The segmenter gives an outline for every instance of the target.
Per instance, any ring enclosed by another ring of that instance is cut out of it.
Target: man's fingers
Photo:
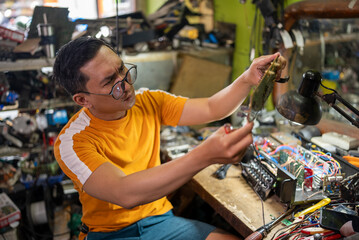
[[[269,55],[265,55],[258,59],[262,60],[264,61],[260,64],[263,65],[270,64],[276,57],[280,57],[280,53],[279,52]]]
[[[242,140],[238,142],[234,145],[234,150],[235,148],[237,152],[245,149],[253,142],[253,139],[251,134],[246,135],[243,139],[242,137]]]
[[[252,140],[252,135],[248,134],[250,135],[247,135],[239,141],[235,143],[233,143],[229,148],[228,147],[226,152],[227,158],[233,159],[230,161],[235,162],[239,162],[243,157],[248,146],[252,143],[253,139]]]
[[[232,130],[226,134],[228,134],[229,135],[225,137],[227,138],[228,136],[228,140],[231,141],[236,141],[240,138],[243,137],[248,134],[251,133],[253,126],[253,122],[249,122],[251,123],[248,123],[244,126],[240,128]],[[225,127],[223,128],[225,129]],[[225,130],[223,131],[225,132]]]
[[[279,56],[279,59],[278,59],[281,66],[281,69],[284,69],[287,63],[287,61],[283,56]]]
[[[241,151],[247,148],[253,141],[252,135],[251,132],[253,125],[253,123],[250,123],[239,129],[234,130],[230,133],[226,135],[224,140],[228,144],[225,144],[227,151],[229,157],[233,157],[238,155]]]

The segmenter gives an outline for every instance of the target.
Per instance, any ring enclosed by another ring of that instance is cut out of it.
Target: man
[[[252,123],[226,134],[223,127],[201,144],[184,156],[162,165],[160,163],[160,125],[192,125],[205,123],[221,119],[228,116],[236,110],[248,94],[251,88],[260,82],[263,71],[279,53],[255,59],[250,68],[229,86],[209,98],[189,99],[172,95],[162,91],[140,91],[135,94],[133,84],[137,76],[136,65],[125,64],[112,48],[102,41],[94,38],[84,37],[70,42],[60,49],[55,61],[53,75],[55,80],[71,94],[74,101],[83,108],[73,116],[60,133],[55,144],[55,156],[61,168],[72,181],[78,192],[83,211],[82,222],[88,228],[87,239],[223,239],[239,239],[207,224],[174,216],[171,211],[172,206],[165,197],[188,181],[203,168],[215,163],[235,163],[240,160],[238,155],[252,142]],[[79,235],[81,240],[86,236],[85,231]]]
[[[355,237],[359,237],[359,222],[356,218],[355,220],[346,222],[346,223],[341,226],[340,231],[341,235],[348,237],[354,235],[358,235]],[[353,239],[355,239],[354,237]]]

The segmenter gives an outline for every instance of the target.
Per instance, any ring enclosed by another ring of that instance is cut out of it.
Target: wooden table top
[[[241,174],[241,170],[239,166],[232,166],[228,169],[227,176],[225,179],[220,180],[211,175],[222,165],[218,164],[214,164],[204,169],[192,178],[189,184],[198,195],[205,201],[232,226],[241,236],[246,237],[263,225],[263,216],[261,199],[258,196],[247,183]],[[286,210],[286,206],[280,202],[277,196],[274,195],[263,202],[265,223],[271,222],[275,218],[280,216]],[[273,228],[266,238],[266,239],[270,239],[279,226]]]

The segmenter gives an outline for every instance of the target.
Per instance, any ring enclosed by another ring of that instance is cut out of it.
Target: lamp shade
[[[318,89],[321,82],[321,77],[320,73],[315,71],[309,70],[303,74],[303,79],[300,86],[297,91],[289,91],[281,96],[276,107],[278,112],[285,118],[298,123],[305,125],[315,125],[320,121],[322,114],[321,106],[316,95]]]

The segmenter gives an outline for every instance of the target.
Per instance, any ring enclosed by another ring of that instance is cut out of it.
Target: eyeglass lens
[[[125,81],[128,82],[131,86],[136,81],[137,75],[137,71],[136,67],[132,66],[130,66],[128,72],[127,70],[126,74],[122,80],[116,83],[113,87],[112,95],[115,99],[119,99],[123,94],[125,89]]]

